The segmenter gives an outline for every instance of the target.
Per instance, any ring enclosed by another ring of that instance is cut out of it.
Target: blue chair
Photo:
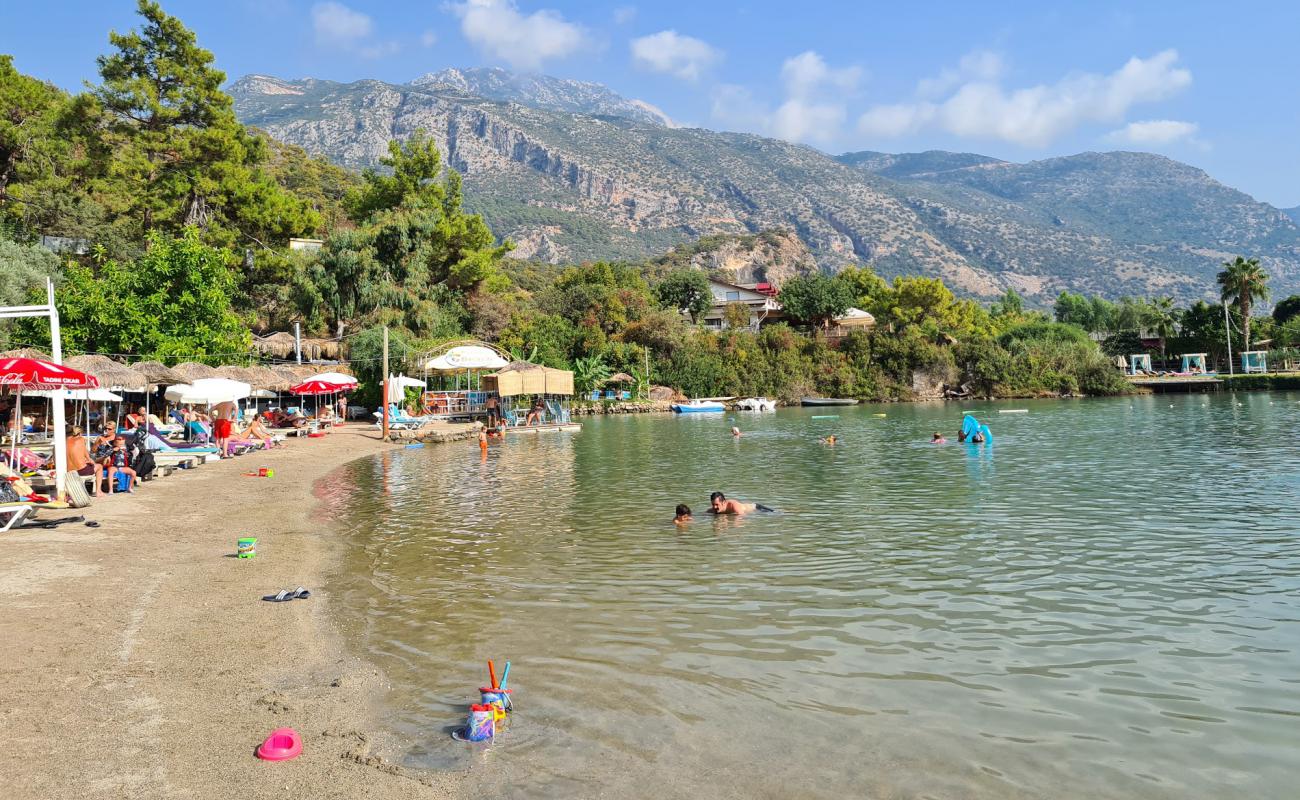
[[[605,399],[610,400],[616,400],[616,394],[614,390],[605,390]]]
[[[599,401],[601,398],[601,390],[592,390],[590,394],[590,399],[593,401]]]

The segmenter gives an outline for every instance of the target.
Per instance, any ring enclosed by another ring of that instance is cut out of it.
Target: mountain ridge
[[[885,275],[916,273],[940,276],[962,294],[991,298],[1011,287],[1039,302],[1066,289],[1107,295],[1165,293],[1184,299],[1214,296],[1213,279],[1221,261],[1239,254],[1258,255],[1282,288],[1300,285],[1300,228],[1282,212],[1219,183],[1198,169],[1150,154],[1088,153],[1018,164],[971,153],[847,153],[834,157],[810,147],[755,135],[673,127],[610,112],[625,100],[599,84],[535,82],[501,71],[480,71],[446,70],[413,83],[289,81],[262,75],[244,77],[229,87],[242,121],[349,167],[375,166],[391,140],[424,128],[434,136],[449,165],[464,174],[467,204],[518,245],[515,256],[549,261],[652,258],[702,236],[790,230],[808,247],[820,268],[831,273],[848,264],[870,264]],[[498,97],[466,93],[471,87]]]

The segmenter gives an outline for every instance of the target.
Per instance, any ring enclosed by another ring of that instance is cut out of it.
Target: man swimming
[[[714,491],[710,496],[710,513],[717,515],[742,515],[756,510],[760,511],[771,512],[775,510],[758,503],[747,503],[727,499],[723,493]]]
[[[691,509],[686,504],[677,504],[675,511],[675,516],[673,521],[678,524],[684,524],[693,520]]]

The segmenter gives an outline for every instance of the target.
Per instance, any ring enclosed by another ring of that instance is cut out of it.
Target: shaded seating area
[[[1264,373],[1268,372],[1267,356],[1267,351],[1253,350],[1251,351],[1242,351],[1240,354],[1241,368],[1243,373],[1249,374],[1254,373]]]
[[[515,361],[494,373],[483,376],[483,387],[485,391],[498,397],[502,416],[506,429],[553,427],[572,424],[568,403],[574,393],[573,372],[520,361]]]

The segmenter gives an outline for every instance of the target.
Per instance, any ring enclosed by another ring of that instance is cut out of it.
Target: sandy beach
[[[101,498],[82,512],[45,511],[41,519],[84,513],[98,528],[76,523],[49,529],[19,529],[0,537],[0,637],[5,643],[0,668],[0,737],[6,800],[60,797],[123,798],[449,797],[457,777],[411,772],[394,766],[380,755],[386,748],[369,709],[385,687],[381,674],[347,652],[330,619],[328,576],[342,545],[318,517],[312,485],[344,462],[388,449],[371,427],[356,425],[337,430],[323,439],[293,440],[276,452],[244,456],[148,483],[135,494]],[[304,754],[294,762],[272,763],[255,759],[253,750],[267,733],[285,725],[303,734]],[[310,600],[264,603],[261,596],[301,585],[313,590]],[[258,555],[252,560],[234,559],[235,539],[258,536]],[[273,479],[240,476],[264,463],[276,469]]]

